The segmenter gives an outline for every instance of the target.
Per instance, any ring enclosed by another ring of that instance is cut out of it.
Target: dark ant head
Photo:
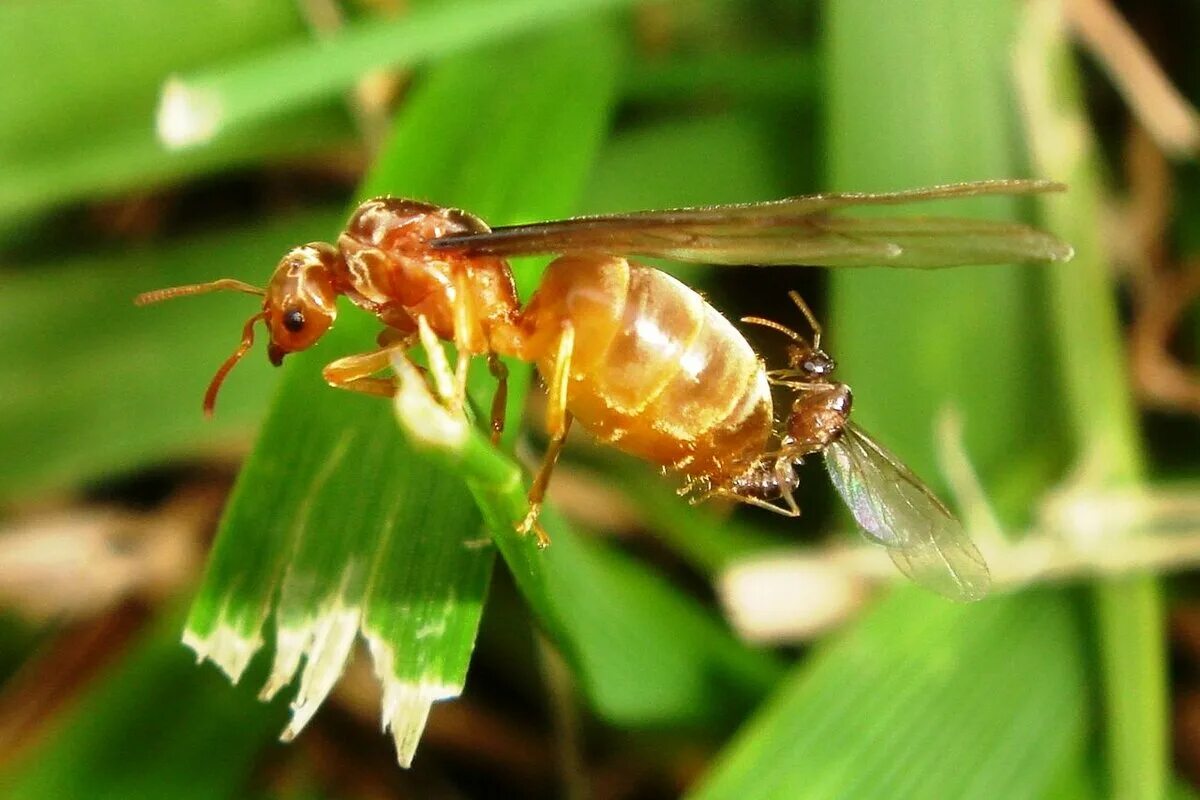
[[[175,287],[143,293],[134,300],[137,305],[145,305],[176,297],[223,291],[238,291],[263,297],[262,310],[250,317],[245,323],[240,344],[218,369],[206,391],[203,407],[207,416],[212,414],[219,389],[228,373],[253,345],[255,322],[265,321],[271,337],[267,353],[273,365],[280,365],[285,354],[306,349],[316,342],[331,326],[336,316],[335,268],[340,257],[336,249],[329,244],[317,243],[294,248],[284,256],[265,290],[235,279],[221,279],[207,283]]]
[[[813,378],[823,378],[832,374],[836,368],[836,362],[823,350],[810,346],[806,343],[802,345],[790,345],[787,350],[790,368]]]
[[[805,317],[814,333],[811,341],[790,328],[772,320],[758,317],[744,317],[742,321],[770,328],[784,334],[793,341],[787,348],[789,370],[796,377],[801,377],[819,382],[831,375],[837,366],[834,360],[820,347],[822,330],[811,311],[797,292],[791,291],[789,296]]]
[[[336,317],[336,304],[337,292],[335,284],[336,266],[340,256],[333,246],[322,243],[311,243],[291,249],[281,260],[272,276],[265,293],[263,309],[271,341],[268,347],[268,354],[272,363],[278,366],[286,354],[304,350],[314,345],[332,325]]]

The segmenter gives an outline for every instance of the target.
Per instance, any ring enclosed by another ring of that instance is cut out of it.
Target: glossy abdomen
[[[564,256],[551,264],[542,285],[526,310],[526,319],[539,334],[537,352],[530,353],[545,376],[552,373],[557,350],[544,336],[569,320],[577,331],[568,394],[568,408],[585,428],[621,450],[692,476],[718,481],[740,471],[765,450],[771,431],[772,405],[765,373],[755,353],[737,330],[695,292],[663,272],[615,258],[595,256]]]

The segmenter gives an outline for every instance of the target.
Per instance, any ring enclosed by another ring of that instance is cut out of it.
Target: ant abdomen
[[[566,405],[574,416],[596,436],[633,455],[679,470],[686,476],[721,484],[763,452],[771,433],[772,404],[765,372],[745,338],[697,293],[665,273],[618,258],[594,255],[568,255],[551,262],[540,288],[522,315],[534,352],[529,353],[543,375],[553,375],[558,351],[551,343],[567,322],[578,332],[573,349]]]

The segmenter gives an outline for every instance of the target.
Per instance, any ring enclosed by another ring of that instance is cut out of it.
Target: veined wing
[[[1071,247],[1052,235],[1015,223],[936,217],[860,218],[835,216],[829,212],[852,207],[883,206],[971,196],[1035,194],[1066,189],[1061,183],[1034,180],[1002,180],[954,184],[890,193],[849,193],[803,196],[768,202],[582,217],[558,221],[495,228],[487,233],[444,237],[433,241],[434,248],[509,256],[548,253],[586,252],[619,256],[636,255],[701,263],[730,265],[893,266],[930,268],[974,264],[1067,261],[1073,254]]]
[[[825,463],[831,480],[867,537],[886,547],[893,561],[902,572],[917,583],[952,599],[963,601],[977,600],[988,592],[990,579],[986,563],[959,522],[919,479],[892,454],[851,423],[844,430],[842,436],[825,449]]]

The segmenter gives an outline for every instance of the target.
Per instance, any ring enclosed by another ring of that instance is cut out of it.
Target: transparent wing
[[[955,265],[1065,261],[1073,255],[1071,247],[1055,237],[1020,224],[940,217],[859,218],[835,216],[829,212],[852,207],[891,205],[968,196],[1029,194],[1064,190],[1063,184],[1032,180],[1004,180],[954,184],[883,194],[850,193],[803,196],[770,202],[607,215],[497,228],[486,233],[445,237],[433,241],[434,248],[509,256],[543,253],[587,252],[619,256],[636,255],[699,263],[733,265],[766,265],[946,267]]]
[[[839,439],[825,449],[825,463],[832,482],[868,538],[885,546],[897,567],[913,581],[952,599],[963,601],[977,600],[987,593],[991,581],[986,564],[960,523],[918,478],[894,456],[855,425],[849,424]]]

